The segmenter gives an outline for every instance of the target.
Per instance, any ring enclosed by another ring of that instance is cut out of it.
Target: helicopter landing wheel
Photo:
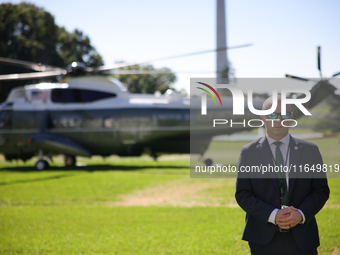
[[[40,171],[49,168],[49,163],[45,160],[42,159],[38,160],[35,166],[36,169]]]
[[[150,156],[154,159],[152,160],[157,161],[158,157],[158,155],[156,153],[152,152],[151,151]]]
[[[204,161],[204,162],[206,166],[211,166],[213,163],[212,159],[209,158]]]
[[[65,155],[64,162],[65,162],[65,166],[75,166],[76,164],[76,157],[71,155]]]

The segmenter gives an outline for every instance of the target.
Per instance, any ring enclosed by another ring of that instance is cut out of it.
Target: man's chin
[[[282,137],[280,136],[284,137],[286,134],[287,136],[288,130],[281,128],[277,128],[279,129],[272,129],[272,132],[270,132],[273,136],[278,137],[278,136]]]
[[[281,127],[279,128],[273,128],[273,133],[281,134],[286,133],[288,133],[288,129],[286,128]]]

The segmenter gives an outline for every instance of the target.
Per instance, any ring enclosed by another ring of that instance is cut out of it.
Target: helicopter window
[[[12,116],[12,110],[2,110],[4,111],[0,111],[0,128],[6,127],[10,127],[12,123],[11,124]]]
[[[91,102],[95,101],[109,98],[116,97],[116,95],[111,93],[103,92],[99,91],[85,90],[79,90],[81,97],[82,102]]]
[[[12,102],[17,100],[18,99],[24,99],[22,100],[26,101],[26,93],[24,89],[23,88],[20,88],[16,89],[12,90],[12,91],[9,95],[7,100],[5,101],[8,101]]]
[[[54,102],[59,103],[70,103],[74,102],[73,91],[74,90],[67,89],[63,89],[57,88],[52,90],[51,100]]]
[[[99,100],[116,97],[116,94],[98,91],[89,90],[83,89],[63,89],[57,88],[52,90],[52,96],[51,98],[52,102],[59,103],[80,103],[93,102]]]

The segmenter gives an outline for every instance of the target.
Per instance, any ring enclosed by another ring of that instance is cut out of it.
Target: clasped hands
[[[284,229],[288,229],[292,228],[298,224],[302,221],[302,216],[300,212],[295,207],[291,206],[286,208],[278,210],[278,211],[275,218],[275,222],[280,228]]]

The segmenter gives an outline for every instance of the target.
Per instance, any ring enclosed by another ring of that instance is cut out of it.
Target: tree
[[[2,17],[0,23],[0,55],[4,57],[29,61],[59,66],[64,64],[62,59],[57,52],[56,43],[58,40],[58,27],[54,22],[53,16],[49,13],[31,4],[25,3],[14,5],[9,3],[0,5],[0,16]]]
[[[171,73],[171,70],[167,68],[156,69],[151,65],[136,65],[118,69],[121,70],[134,70],[145,71],[149,71],[152,73],[140,74],[128,74],[112,75],[127,85],[128,91],[132,93],[141,93],[152,94],[156,91],[163,93],[170,88],[171,88],[171,84],[175,82],[177,78],[174,73]]]
[[[90,40],[88,36],[84,35],[82,31],[75,29],[73,33],[68,33],[63,26],[62,28],[59,28],[59,35],[57,47],[57,51],[63,60],[65,64],[69,64],[75,61],[84,62],[87,66],[92,67],[100,66],[104,64],[102,58],[96,51],[92,45],[90,44]]]
[[[67,32],[64,27],[59,27],[55,24],[54,17],[43,9],[28,3],[22,3],[15,5],[8,3],[0,5],[0,56],[3,57],[40,63],[60,67],[65,67],[69,64],[74,61],[84,62],[87,66],[99,66],[104,64],[102,58],[91,44],[89,38],[77,29],[72,33]],[[40,80],[21,81],[2,81],[0,84],[0,102],[4,100],[11,88],[30,83],[36,83]],[[4,65],[0,65],[0,74],[31,72],[31,70],[14,66]]]
[[[104,64],[102,58],[91,44],[89,37],[83,34],[83,32],[77,29],[70,33],[63,27],[60,27],[55,24],[54,17],[43,9],[29,3],[13,4],[7,3],[0,5],[0,56],[10,58],[45,64],[64,68],[69,64],[75,61],[82,62],[91,67],[100,66]],[[119,75],[119,79],[123,82],[127,84],[129,91],[133,93],[153,93],[157,90],[164,93],[177,78],[168,68],[162,68],[158,74]],[[13,87],[24,85],[31,83],[37,83],[42,80],[35,80],[4,81],[0,82],[0,102],[4,100],[9,92]],[[31,72],[31,70],[15,66],[0,64],[0,74]],[[132,70],[138,68],[142,70],[156,71],[152,65],[142,65],[138,66],[122,68],[124,70]],[[53,78],[48,78],[47,81],[57,81]]]

